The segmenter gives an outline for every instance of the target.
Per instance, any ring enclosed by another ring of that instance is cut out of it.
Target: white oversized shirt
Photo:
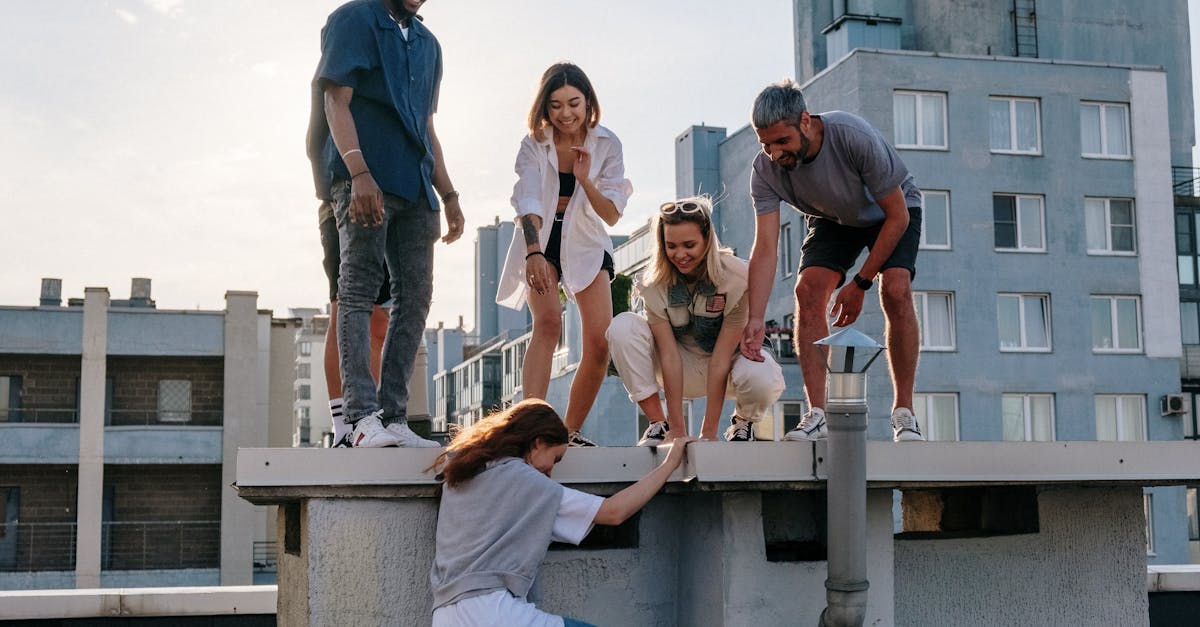
[[[515,164],[518,180],[514,187],[511,203],[516,211],[518,221],[497,290],[496,303],[515,309],[523,308],[526,301],[525,259],[526,247],[519,219],[524,215],[540,215],[542,222],[539,238],[541,249],[545,250],[553,226],[559,195],[558,159],[553,140],[553,128],[544,130],[545,140],[539,141],[529,134],[522,140]],[[574,294],[589,286],[600,270],[605,252],[612,254],[612,244],[604,222],[591,206],[581,185],[577,186],[566,207],[560,245],[561,280],[567,296],[574,299]],[[601,194],[613,202],[618,212],[622,213],[633,190],[630,181],[625,178],[622,147],[618,137],[601,125],[588,130],[584,145],[592,159],[589,176]]]

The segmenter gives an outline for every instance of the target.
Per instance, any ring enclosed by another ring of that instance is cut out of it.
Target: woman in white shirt
[[[663,463],[636,483],[605,499],[562,486],[549,478],[553,469],[566,453],[568,433],[557,413],[546,402],[530,398],[459,431],[434,464],[444,480],[437,525],[435,557],[431,573],[434,627],[463,627],[505,625],[536,627],[582,626],[587,624],[544,612],[526,599],[551,541],[579,544],[595,524],[618,525],[643,507],[656,494],[682,460],[689,438],[675,440]]]
[[[524,398],[546,398],[553,355],[560,337],[562,321],[558,284],[579,309],[583,336],[582,355],[572,383],[565,420],[571,446],[595,446],[579,432],[597,394],[608,365],[608,345],[604,335],[612,317],[610,283],[614,275],[611,240],[605,228],[619,221],[633,187],[625,177],[621,143],[611,131],[599,125],[600,108],[591,83],[581,69],[570,63],[557,63],[545,71],[528,118],[529,135],[522,140],[514,168],[518,176],[511,202],[517,213],[516,230],[498,286],[496,303],[518,310],[528,302],[533,318],[533,334],[524,359],[522,382]]]
[[[654,221],[655,245],[649,268],[638,278],[637,289],[644,305],[644,314],[624,312],[612,321],[608,334],[612,357],[630,397],[651,421],[639,445],[655,447],[667,439],[687,434],[682,411],[684,397],[707,399],[700,433],[701,439],[716,440],[724,400],[735,399],[735,409],[724,435],[727,441],[753,441],[753,424],[768,416],[785,387],[781,369],[766,350],[760,363],[743,357],[738,349],[748,315],[747,262],[721,246],[711,222],[711,199],[701,196],[664,203]],[[659,393],[661,388],[666,404],[665,415]]]

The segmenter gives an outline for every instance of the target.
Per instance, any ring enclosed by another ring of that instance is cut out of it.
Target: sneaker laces
[[[658,421],[656,422],[651,422],[646,431],[643,438],[664,439],[666,434],[670,431],[665,421]]]
[[[812,429],[817,427],[824,419],[824,413],[819,414],[811,409],[804,414],[801,421],[796,428],[798,430],[807,432]]]
[[[910,412],[906,411],[902,412],[897,411],[892,417],[892,424],[894,429],[898,431],[907,430],[912,431],[916,433],[920,433],[917,425],[915,416]]]
[[[752,428],[752,424],[750,421],[742,420],[738,418],[734,418],[732,421],[732,439],[745,440],[749,439]]]

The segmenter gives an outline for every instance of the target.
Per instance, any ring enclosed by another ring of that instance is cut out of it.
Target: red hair
[[[523,458],[539,439],[545,444],[555,446],[568,443],[568,433],[560,417],[550,405],[540,399],[528,399],[483,419],[476,423],[457,432],[448,446],[435,461],[430,469],[442,472],[446,485],[455,486],[468,480],[482,472],[489,461],[507,457]]]

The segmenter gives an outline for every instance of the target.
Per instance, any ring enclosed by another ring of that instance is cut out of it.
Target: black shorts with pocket
[[[807,232],[801,248],[800,271],[808,267],[824,267],[841,273],[840,286],[845,282],[847,272],[852,268],[864,248],[870,250],[879,234],[883,223],[868,227],[854,227],[842,225],[828,219],[806,214]],[[915,264],[920,242],[922,219],[922,208],[909,206],[909,223],[889,258],[883,264],[880,271],[896,267],[908,269],[911,278],[915,278]]]

